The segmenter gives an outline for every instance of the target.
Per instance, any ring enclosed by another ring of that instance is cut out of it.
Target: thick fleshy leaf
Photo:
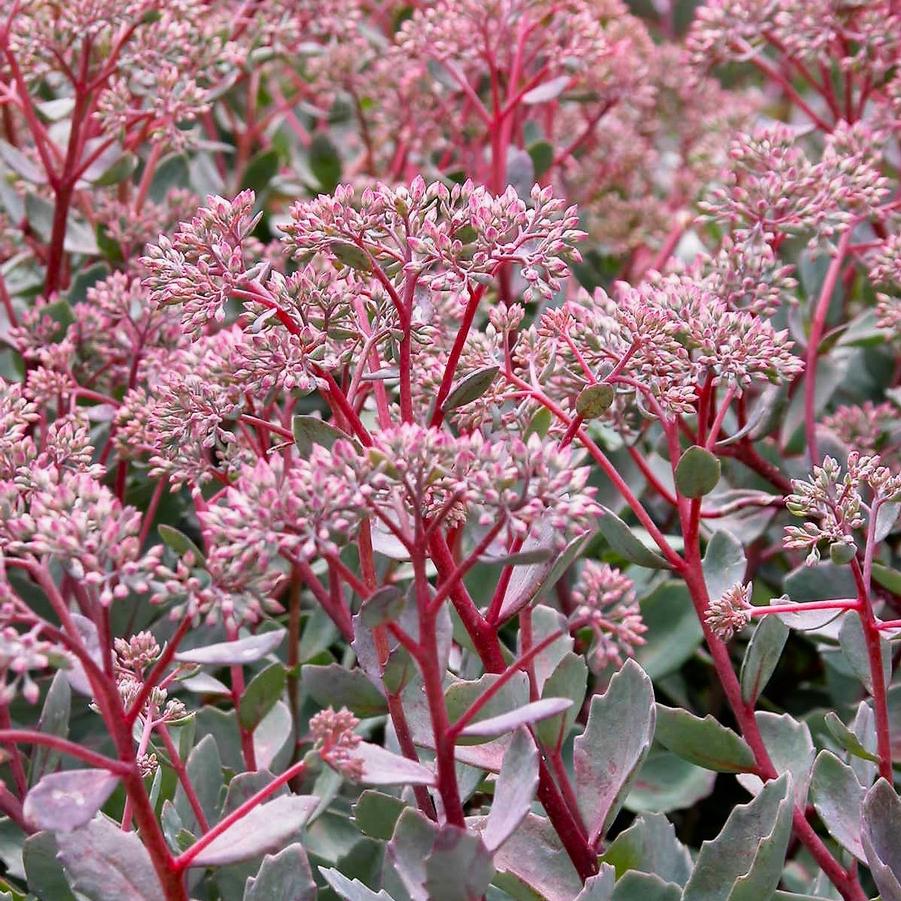
[[[640,601],[640,609],[647,631],[644,635],[645,643],[636,648],[635,658],[652,679],[658,679],[675,671],[693,655],[703,641],[703,631],[684,581],[667,580],[655,588],[653,592]]]
[[[720,530],[714,533],[707,545],[703,562],[703,571],[710,599],[719,599],[726,590],[743,581],[747,563],[743,546],[730,532]]]
[[[891,785],[881,777],[867,793],[862,806],[861,838],[869,868],[880,893],[881,901],[901,901],[901,843],[898,838],[901,833],[901,801]]]
[[[444,403],[442,409],[445,413],[454,409],[467,405],[482,396],[490,387],[496,378],[500,368],[496,365],[483,368],[467,374],[453,386]]]
[[[256,876],[248,878],[244,892],[243,901],[274,901],[279,898],[288,901],[313,901],[317,896],[317,887],[312,875],[306,852],[301,844],[293,843],[275,855],[266,855]]]
[[[555,585],[574,561],[578,558],[590,539],[593,533],[589,531],[577,536],[570,540],[561,552],[552,551],[546,560],[516,568],[509,582],[502,605],[500,618],[502,622],[509,619],[534,600],[538,599]],[[523,546],[522,553],[546,552],[552,549],[553,527],[547,523],[542,523],[537,534],[527,540]]]
[[[657,875],[633,871],[623,875],[617,882],[612,895],[611,901],[680,901],[682,894],[680,887],[673,883],[666,882]]]
[[[571,80],[571,76],[567,75],[561,75],[540,84],[523,95],[521,101],[526,104],[540,104],[554,99],[560,95],[566,88]]]
[[[362,741],[354,751],[354,755],[363,760],[363,771],[360,781],[369,785],[435,785],[435,774],[425,766],[402,756],[393,753],[378,745]]]
[[[32,184],[46,184],[47,178],[45,171],[20,150],[4,140],[0,140],[0,157],[3,161],[13,172]]]
[[[211,735],[205,735],[190,752],[187,758],[186,771],[202,809],[209,823],[215,822],[218,817],[223,781],[221,760],[216,739]],[[191,805],[180,782],[176,787],[173,800],[175,809],[186,828],[192,832],[198,831],[199,826]]]
[[[362,792],[353,807],[354,821],[361,831],[374,838],[386,841],[390,839],[393,834],[398,819],[406,806],[402,799],[371,789]]]
[[[159,524],[158,532],[164,544],[181,556],[191,552],[196,565],[203,565],[205,561],[205,556],[196,543],[180,530],[165,524]]]
[[[714,788],[716,774],[704,768],[696,766],[673,753],[653,746],[639,772],[624,804],[625,808],[635,813],[662,813],[689,808],[702,799],[709,796]]]
[[[258,806],[219,835],[191,861],[191,867],[222,866],[253,858],[280,849],[298,833],[319,802],[315,796],[286,795]]]
[[[720,477],[721,464],[718,458],[711,452],[705,448],[694,444],[683,453],[675,469],[675,484],[680,493],[686,497],[693,498],[700,498],[710,493],[716,486]]]
[[[740,678],[743,700],[750,704],[754,704],[775,670],[787,640],[789,629],[778,616],[767,615],[759,618],[746,650],[741,667]]]
[[[71,705],[71,689],[65,671],[59,671],[54,676],[46,695],[37,728],[40,732],[65,738],[68,734]],[[45,773],[54,770],[60,758],[60,753],[48,746],[35,746],[32,755],[29,776],[32,785],[38,782]]]
[[[824,718],[828,730],[840,745],[853,756],[868,762],[878,762],[878,756],[867,749],[856,734],[845,725],[834,711],[829,711]]]
[[[588,674],[588,667],[583,656],[568,651],[541,686],[541,699],[560,697],[569,699],[572,705],[560,715],[544,720],[537,724],[535,734],[538,740],[547,747],[556,747],[558,741],[563,741],[573,727],[585,696]]]
[[[711,715],[699,718],[685,710],[672,708],[657,704],[657,725],[655,739],[681,757],[696,765],[720,772],[739,772],[750,771],[755,768],[755,759],[750,747],[734,732],[721,724]]]
[[[369,680],[361,669],[348,670],[338,664],[319,665],[309,664],[302,667],[301,681],[305,690],[319,706],[337,708],[346,707],[358,717],[369,717],[387,714],[387,703],[385,698],[374,684]]]
[[[386,862],[390,861],[392,867],[402,888],[413,901],[426,901],[427,897],[425,886],[425,862],[433,847],[438,827],[417,810],[407,807],[398,819],[393,836],[386,849]]]
[[[605,694],[592,697],[586,728],[574,742],[574,768],[580,809],[592,842],[605,833],[621,807],[642,763],[648,754],[655,730],[655,709],[651,680],[631,658],[611,680]]]
[[[607,864],[602,864],[597,875],[590,877],[586,881],[582,890],[577,897],[575,901],[611,901],[615,887],[615,871],[613,867]]]
[[[274,663],[257,673],[246,687],[241,699],[238,712],[239,722],[244,728],[252,732],[280,699],[286,683],[286,668],[280,663]]]
[[[77,830],[58,834],[59,856],[71,885],[82,897],[95,901],[159,901],[164,895],[147,851],[135,832],[125,832],[105,817],[99,816],[84,827]]]
[[[677,838],[673,825],[663,815],[646,815],[638,818],[630,827],[619,834],[606,850],[602,859],[614,867],[619,878],[629,871],[638,871],[657,875],[665,881],[684,886],[689,879],[692,869],[692,861],[688,850]]]
[[[400,615],[404,607],[406,596],[398,587],[391,585],[386,585],[376,591],[363,601],[359,615],[362,624],[369,628],[396,620]]]
[[[319,872],[337,894],[346,901],[395,901],[385,890],[374,892],[357,879],[350,880],[337,869],[320,867]]]
[[[488,700],[477,714],[471,725],[515,710],[527,704],[529,699],[528,678],[524,672],[519,672],[505,682],[500,689]],[[475,680],[455,680],[446,688],[445,701],[451,722],[457,721],[467,709],[497,681],[498,674],[486,674]],[[471,737],[470,739],[458,738],[459,744],[480,744],[488,739],[479,737]]]
[[[772,896],[781,879],[788,842],[791,835],[793,803],[789,776],[783,776],[768,783],[750,803],[734,807],[717,839],[703,842],[695,866],[683,894],[684,901],[758,901]]]
[[[259,152],[249,161],[244,171],[241,184],[241,189],[252,189],[258,196],[268,188],[269,184],[278,173],[279,165],[279,155],[275,149],[267,149]]]
[[[253,742],[256,761],[258,767],[269,767],[286,745],[293,734],[293,720],[290,709],[284,701],[278,701],[257,726],[253,733]]]
[[[177,653],[174,658],[180,662],[193,663],[203,665],[222,666],[248,664],[263,659],[280,645],[286,633],[284,629],[277,629],[233,641],[218,643]]]
[[[613,551],[628,561],[649,568],[666,569],[670,568],[666,560],[655,551],[650,549],[637,538],[630,527],[610,509],[602,507],[602,514],[598,521],[598,528],[601,533]]]
[[[331,448],[336,440],[349,438],[349,436],[335,426],[317,417],[306,415],[295,415],[292,419],[292,431],[296,445],[302,457],[307,458],[312,451],[313,445],[319,445],[327,449]]]
[[[494,864],[497,871],[493,884],[515,898],[575,898],[582,891],[582,883],[562,844],[553,827],[547,819],[530,813],[506,843],[495,853]]]
[[[22,860],[29,891],[40,899],[52,899],[52,901],[76,901],[67,881],[61,862],[58,858],[59,850],[56,837],[52,832],[44,831],[28,836],[22,849]]]
[[[532,702],[509,712],[468,724],[461,732],[462,737],[497,737],[516,730],[520,727],[554,716],[566,710],[572,706],[572,700],[565,698],[548,698]]]
[[[514,736],[504,755],[502,767],[496,783],[492,807],[482,833],[484,844],[492,852],[496,851],[513,833],[528,813],[538,784],[539,772],[538,753],[533,740],[526,730],[521,729]]]
[[[845,613],[839,633],[839,640],[842,651],[853,671],[869,693],[873,694],[874,686],[867,645],[867,641],[859,614],[855,610]],[[891,654],[889,643],[880,636],[879,643],[881,657],[883,684],[887,685],[891,675]]]
[[[441,899],[445,901],[469,901],[483,896],[490,883],[495,871],[490,854],[480,837],[464,829],[446,824],[438,830],[432,849],[425,863],[425,888],[430,899]]]
[[[807,803],[807,793],[816,752],[808,726],[787,714],[778,715],[767,711],[758,711],[755,716],[759,730],[772,762],[778,774],[787,772],[791,775],[796,804],[803,809]],[[756,775],[745,773],[737,775],[739,782],[753,794],[757,794],[763,783]]]
[[[578,415],[588,420],[600,417],[613,403],[616,393],[613,385],[606,383],[598,383],[584,387],[576,399],[576,411]]]
[[[226,816],[232,813],[260,791],[270,785],[274,778],[274,774],[267,769],[261,768],[251,772],[242,772],[235,775],[229,782],[221,815]],[[281,786],[269,797],[277,797],[288,794],[287,786]]]
[[[817,756],[813,770],[811,784],[812,800],[818,815],[834,839],[860,860],[867,863],[860,833],[862,805],[866,792],[851,768],[829,751],[823,750]]]
[[[342,163],[338,152],[334,144],[324,132],[317,132],[310,144],[308,154],[308,159],[310,170],[325,193],[332,193],[341,179]]]
[[[46,775],[29,791],[24,801],[23,810],[26,820],[37,829],[64,832],[79,828],[90,822],[112,793],[119,781],[119,777],[103,769],[84,769],[57,772]]]

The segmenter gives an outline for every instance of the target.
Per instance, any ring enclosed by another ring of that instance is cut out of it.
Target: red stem
[[[296,777],[302,774],[305,768],[305,763],[301,761],[289,768],[252,796],[208,831],[173,861],[174,872],[180,873],[189,867],[194,859],[219,836],[277,791],[280,787]]]
[[[843,233],[839,242],[836,253],[827,271],[816,307],[807,346],[805,362],[806,372],[804,387],[804,423],[809,455],[813,465],[818,465],[821,461],[819,454],[816,435],[816,417],[815,400],[817,357],[828,314],[831,298],[847,253],[853,230],[853,223]]]

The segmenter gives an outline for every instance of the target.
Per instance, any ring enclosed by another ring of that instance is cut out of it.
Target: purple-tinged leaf
[[[293,732],[293,722],[289,708],[285,702],[279,701],[275,705],[257,726],[253,733],[253,741],[256,760],[258,767],[268,767],[285,746]]]
[[[780,882],[785,862],[785,855],[792,828],[793,796],[790,777],[784,774],[779,779],[768,782],[750,803],[733,808],[717,839],[703,842],[690,878],[683,893],[684,901],[719,901],[726,897],[740,901],[770,898]]]
[[[285,629],[277,629],[234,641],[218,643],[177,653],[174,658],[180,662],[219,666],[241,665],[256,662],[274,651],[281,643],[285,634]]]
[[[72,619],[81,640],[88,654],[95,663],[102,668],[99,635],[96,627],[92,621],[81,614],[73,613]],[[71,687],[80,693],[89,697],[93,697],[93,692],[83,666],[78,659],[74,658],[71,667],[64,671]]]
[[[435,774],[423,765],[391,752],[380,746],[366,742],[361,742],[354,751],[354,755],[363,761],[363,773],[360,781],[369,785],[435,785]]]
[[[901,843],[898,838],[901,833],[901,801],[891,785],[881,777],[868,792],[862,806],[861,838],[868,864],[882,901],[901,901]]]
[[[650,748],[655,728],[655,708],[651,681],[637,663],[630,659],[612,679],[606,693],[592,697],[586,728],[574,742],[574,765],[580,810],[589,832],[589,839],[593,844],[609,827],[620,808]]]
[[[520,729],[515,735],[504,755],[502,767],[496,784],[492,806],[482,833],[482,838],[489,851],[494,852],[510,837],[528,813],[538,784],[539,774],[538,752],[534,741],[526,729]]]
[[[514,897],[567,899],[576,897],[582,889],[582,883],[555,830],[546,818],[529,813],[514,833],[494,855],[494,862],[497,872],[493,881],[496,886]]]
[[[438,831],[425,865],[425,886],[429,898],[445,901],[467,901],[483,897],[495,872],[491,856],[480,837],[464,829],[446,823]]]
[[[851,768],[828,750],[822,750],[817,757],[813,769],[811,783],[812,800],[818,815],[833,838],[863,863],[867,862],[861,838],[861,810],[866,792]]]
[[[73,831],[58,834],[59,857],[72,887],[81,897],[95,901],[157,901],[164,896],[148,853],[136,832],[126,832],[101,815],[82,828]]]
[[[256,876],[247,879],[243,901],[306,901],[315,901],[317,894],[316,884],[312,875],[307,855],[302,845],[293,843],[277,854],[265,856]]]
[[[572,700],[564,698],[548,698],[529,703],[515,710],[493,717],[472,723],[464,728],[460,734],[464,737],[497,737],[517,729],[521,726],[536,722],[563,712],[572,705]]]
[[[279,850],[296,836],[318,804],[318,798],[310,795],[303,796],[287,795],[256,807],[217,837],[192,860],[191,867],[222,866],[243,861]]]
[[[81,827],[90,822],[112,793],[119,781],[119,777],[103,769],[83,769],[54,773],[44,776],[28,793],[23,804],[23,812],[27,821],[36,828],[59,832],[67,832]]]
[[[531,105],[547,102],[556,98],[565,90],[571,80],[571,76],[567,75],[562,75],[540,84],[523,95],[521,99],[523,103]]]
[[[516,568],[509,582],[502,605],[500,618],[502,622],[509,619],[534,600],[550,589],[562,577],[566,570],[579,556],[593,534],[590,530],[571,539],[562,551],[558,553],[553,550],[554,529],[549,522],[542,522],[538,528],[537,534],[524,542],[521,554],[548,554],[547,559]]]

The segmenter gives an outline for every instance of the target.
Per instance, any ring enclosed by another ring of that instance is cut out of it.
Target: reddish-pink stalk
[[[770,614],[796,614],[821,610],[834,610],[838,612],[845,610],[857,609],[859,605],[856,600],[836,599],[789,604],[777,604],[755,607],[750,612],[751,617],[758,617]]]
[[[130,730],[146,704],[154,688],[159,685],[166,670],[174,658],[180,644],[192,625],[189,617],[185,617],[181,621],[174,634],[166,644],[151,670],[145,678],[141,687],[131,706],[125,714],[125,723]]]
[[[609,479],[655,542],[669,563],[677,570],[682,569],[682,561],[669,544],[631,489],[606,456],[583,430],[579,428],[577,435],[591,456]],[[548,397],[511,372],[504,372],[505,378],[531,396],[568,427],[573,419]]]
[[[696,610],[718,678],[744,738],[754,755],[758,776],[766,781],[778,776],[757,724],[753,704],[745,701],[725,643],[715,634],[706,620],[706,615],[709,599],[700,551],[700,500],[692,500],[688,512],[681,515],[685,542],[685,564],[682,574]],[[858,881],[850,872],[846,871],[807,824],[804,811],[795,806],[793,816],[797,836],[805,845],[846,901],[862,901],[865,897]]]
[[[880,775],[891,783],[894,777],[890,727],[882,645],[883,639],[872,606],[869,585],[865,580],[858,559],[852,559],[850,565],[858,592],[858,610],[865,639],[872,690],[872,695]],[[876,516],[872,510],[867,540],[869,544],[873,544]]]
[[[242,753],[246,769],[254,773],[257,769],[256,758],[253,737],[253,730],[246,727],[242,724],[239,717],[239,728]],[[231,694],[233,706],[236,711],[240,709],[242,699],[245,689],[245,683],[243,667],[240,663],[229,667],[231,682]],[[229,641],[236,641],[238,637],[238,627],[229,621],[226,625],[226,634]]]
[[[165,723],[160,723],[155,727],[162,740],[167,752],[170,764],[175,771],[189,804],[200,827],[205,833],[210,827],[194,786],[188,774],[184,763]]]
[[[95,768],[105,769],[120,776],[132,771],[132,767],[126,762],[110,758],[56,735],[31,730],[8,728],[0,729],[0,743],[7,744],[17,743],[22,744],[39,745],[53,749],[59,753],[74,757]]]
[[[819,454],[816,431],[816,375],[818,355],[832,296],[847,254],[854,226],[853,222],[843,233],[840,239],[834,256],[827,271],[815,309],[807,344],[805,359],[804,402],[804,413],[805,433],[810,459],[813,465],[819,465],[821,459]]]
[[[281,787],[304,772],[306,765],[302,760],[288,768],[209,830],[173,861],[173,871],[179,874],[191,866],[194,859],[216,839],[272,795]]]
[[[439,427],[443,421],[444,414],[443,405],[451,390],[457,366],[481,299],[485,290],[484,286],[479,286],[474,290],[470,288],[469,297],[461,324],[454,341],[436,397],[430,425],[434,428]]]

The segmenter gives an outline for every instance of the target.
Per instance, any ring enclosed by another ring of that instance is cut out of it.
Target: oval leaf
[[[233,824],[218,836],[191,861],[190,867],[222,866],[247,860],[281,849],[288,841],[298,833],[318,804],[318,799],[313,795],[302,796],[286,795],[261,805]]]
[[[91,821],[112,793],[119,781],[119,777],[103,769],[84,769],[53,773],[43,777],[28,793],[24,801],[23,812],[27,821],[38,829],[60,832],[67,832],[84,826]]]
[[[692,445],[682,454],[675,471],[675,484],[681,494],[690,498],[700,498],[710,493],[716,486],[719,481],[721,468],[719,459],[707,449],[697,445]]]
[[[643,544],[621,518],[608,508],[602,507],[602,514],[598,521],[599,530],[613,550],[628,561],[648,568],[669,569],[669,565],[663,557]]]
[[[469,724],[460,733],[462,737],[497,737],[513,731],[521,726],[536,722],[558,714],[569,708],[572,704],[571,699],[561,698],[547,698],[527,704],[515,710]]]
[[[313,445],[320,445],[329,450],[338,439],[345,439],[349,437],[346,433],[334,426],[316,417],[307,415],[295,415],[292,419],[292,430],[297,448],[303,458],[308,457],[312,451]]]
[[[234,641],[218,643],[177,653],[174,658],[180,662],[193,663],[203,665],[228,666],[253,663],[267,656],[280,645],[285,635],[285,629],[278,629]]]
[[[755,758],[750,748],[739,735],[722,725],[710,715],[700,718],[684,710],[657,704],[657,726],[655,737],[659,742],[682,758],[705,768],[721,772],[751,772],[755,767]]]
[[[444,413],[473,402],[485,393],[494,381],[499,371],[499,366],[489,366],[470,373],[458,381],[452,388],[442,407]]]

